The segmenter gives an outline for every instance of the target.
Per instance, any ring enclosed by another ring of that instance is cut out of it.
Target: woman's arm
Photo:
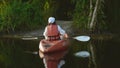
[[[63,30],[58,24],[58,30],[63,37],[64,38],[68,38],[68,34],[64,31],[66,30]]]
[[[43,33],[43,34],[46,40],[48,38],[46,34],[47,34],[47,27],[45,27],[45,29]]]

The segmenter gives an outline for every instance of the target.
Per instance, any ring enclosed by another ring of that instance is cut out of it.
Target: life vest
[[[58,30],[58,26],[55,24],[51,24],[47,26],[47,32],[48,40],[56,40],[60,39],[60,34]]]

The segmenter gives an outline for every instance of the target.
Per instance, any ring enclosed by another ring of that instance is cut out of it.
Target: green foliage
[[[89,15],[92,10],[92,14],[93,14],[94,9],[96,2],[96,0],[91,0],[92,2],[92,9],[90,9],[90,0],[72,0],[72,1],[75,5],[75,9],[73,17],[73,21],[74,21],[73,25],[76,26],[77,29],[85,30],[89,30],[89,24],[91,23],[92,15],[91,17],[90,19],[89,16]],[[98,5],[97,13],[94,23],[95,26],[93,26],[94,29],[93,30],[99,29],[98,30],[106,29],[106,25],[104,20],[105,18],[104,11],[103,13],[104,4],[104,0],[100,0],[99,7]]]
[[[58,3],[54,0],[45,0],[44,9],[44,13],[43,11],[45,22],[47,22],[48,17],[53,16],[54,16],[57,8],[57,4],[55,3]]]
[[[0,31],[8,32],[11,31],[26,30],[30,30],[38,28],[42,28],[43,25],[47,23],[44,22],[47,22],[47,18],[50,16],[52,16],[55,10],[56,10],[54,6],[55,1],[47,0],[1,0],[0,3]]]
[[[11,31],[26,30],[31,30],[35,28],[42,28],[40,27],[47,23],[47,20],[49,16],[57,16],[55,17],[64,15],[72,16],[73,14],[73,18],[74,24],[72,25],[76,26],[76,28],[83,30],[83,29],[85,30],[89,29],[89,26],[87,25],[91,24],[87,21],[90,21],[91,18],[89,18],[90,11],[93,11],[95,6],[96,0],[92,0],[93,3],[92,4],[93,6],[91,10],[90,7],[90,0],[71,0],[72,4],[76,6],[75,7],[74,11],[75,12],[69,11],[74,9],[68,9],[67,7],[68,11],[64,6],[61,7],[61,4],[64,5],[69,3],[63,3],[59,1],[61,0],[0,0],[0,31],[4,31],[7,32]],[[105,24],[104,20],[104,16],[105,18],[103,10],[104,6],[104,0],[99,0],[101,1],[99,7],[99,9],[97,11],[97,15],[95,23],[96,21],[97,23],[97,28],[100,29],[104,28]],[[64,7],[65,12],[64,10],[63,12],[62,9],[60,9]],[[58,13],[56,12],[60,12],[60,13],[56,14]],[[60,14],[61,13],[62,13],[62,15]],[[67,2],[66,0],[65,2]],[[69,5],[71,5],[70,3]],[[95,28],[96,30],[96,27]]]
[[[106,17],[103,10],[104,8],[104,0],[101,0],[100,5],[98,10],[97,19],[98,24],[96,25],[99,27],[96,27],[100,30],[106,30],[108,27],[106,25],[105,19]]]
[[[72,2],[76,4],[75,9],[74,13],[75,11],[73,18],[74,24],[76,27],[77,28],[83,29],[87,28],[87,22],[88,24],[87,20],[88,22],[89,9],[89,4],[88,6],[89,1],[87,0],[77,0]]]
[[[12,31],[19,30],[32,29],[38,27],[43,24],[44,21],[43,16],[43,12],[44,10],[43,11],[44,7],[43,9],[44,4],[44,0],[43,1],[41,0],[35,0],[31,1],[33,0],[25,1],[24,2],[21,0],[14,0],[8,1],[2,0],[0,3],[0,31],[6,31],[8,32],[12,30]]]

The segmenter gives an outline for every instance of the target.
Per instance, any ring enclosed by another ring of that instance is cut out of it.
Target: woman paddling
[[[64,45],[63,44],[61,45],[62,42],[64,41],[61,41],[59,42],[59,40],[65,39],[68,38],[68,36],[64,29],[64,30],[59,25],[56,24],[55,19],[54,17],[50,17],[48,18],[48,25],[46,26],[43,34],[45,38],[45,40],[43,40],[40,42],[39,49],[40,49],[40,51],[42,51],[42,52],[46,52],[46,50],[49,51],[47,49],[50,48],[52,45],[50,45],[50,43],[43,46],[44,43],[51,42],[52,43],[53,41],[57,41],[58,40],[58,42],[57,43],[59,43],[59,44],[57,44],[57,48],[53,48],[52,50],[61,49],[61,46],[63,50],[65,48],[66,49],[66,46],[63,46],[67,44],[65,42]],[[59,52],[55,54],[55,53],[50,53],[50,54],[49,53],[45,54],[40,52],[40,54],[43,54],[41,58],[43,58],[43,61],[45,65],[45,68],[61,68],[62,65],[65,64],[65,61],[63,59],[59,59],[62,58],[62,56],[61,57],[59,56],[59,57],[56,57],[56,54],[57,54],[57,56],[62,54],[60,54],[60,52]],[[59,47],[60,47],[60,48],[58,48],[58,45],[60,45]],[[51,57],[55,59],[51,59]],[[51,51],[50,49],[49,49]],[[51,55],[51,54],[53,54]],[[60,43],[61,42],[61,43]],[[64,47],[64,48],[63,48]],[[47,56],[47,57],[46,57]],[[55,57],[56,57],[56,58]],[[57,59],[56,59],[57,58]]]
[[[66,32],[65,33],[65,29],[64,31],[60,26],[56,24],[55,19],[54,17],[49,17],[48,21],[48,25],[46,26],[43,34],[45,36],[45,40],[46,39],[50,41],[55,40],[59,40],[64,38],[68,38],[68,36]]]

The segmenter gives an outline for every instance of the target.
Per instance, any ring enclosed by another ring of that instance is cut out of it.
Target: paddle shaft
[[[90,36],[78,36],[74,37],[70,37],[67,39],[76,39],[76,40],[85,42],[90,40]],[[20,39],[27,40],[35,40],[39,38],[43,38],[43,36],[38,36],[40,37],[36,36],[38,37],[34,37],[30,36],[32,37],[24,37]]]

